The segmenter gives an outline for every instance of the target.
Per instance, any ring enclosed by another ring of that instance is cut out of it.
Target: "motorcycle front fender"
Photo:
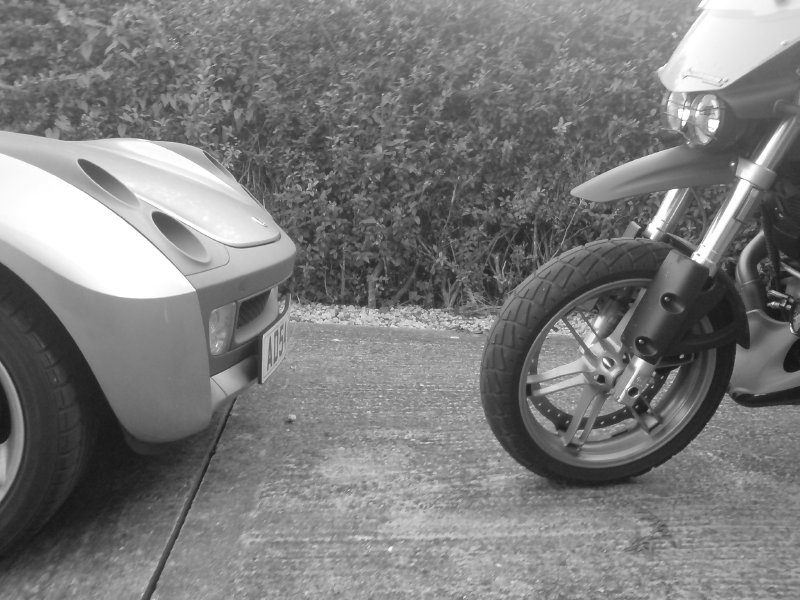
[[[718,185],[730,183],[734,180],[737,157],[734,153],[711,153],[707,151],[683,145],[655,153],[622,165],[593,178],[570,191],[573,196],[594,202],[604,203],[628,197],[677,188]]]

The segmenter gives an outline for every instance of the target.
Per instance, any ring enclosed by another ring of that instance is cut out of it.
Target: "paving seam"
[[[147,587],[141,596],[141,600],[151,600],[167,562],[176,543],[186,519],[199,490],[222,435],[236,400],[235,398],[229,405],[218,425],[214,437],[205,454],[203,462],[192,484],[190,491],[176,520],[158,563],[148,583]]]

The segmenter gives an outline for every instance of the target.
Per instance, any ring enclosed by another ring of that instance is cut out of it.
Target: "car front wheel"
[[[86,466],[95,434],[95,416],[89,408],[88,388],[85,367],[76,347],[52,313],[30,289],[5,270],[0,269],[0,555],[7,554],[12,547],[38,530],[68,497]]]

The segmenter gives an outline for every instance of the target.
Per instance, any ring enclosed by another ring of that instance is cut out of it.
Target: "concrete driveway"
[[[54,519],[21,554],[0,562],[0,599],[285,599],[302,598],[635,599],[800,598],[800,467],[798,463],[800,415],[796,407],[746,410],[727,400],[702,435],[687,450],[663,466],[625,485],[595,488],[557,486],[524,470],[502,451],[484,422],[478,391],[478,369],[484,337],[472,334],[294,323],[291,353],[272,381],[238,399],[229,415],[206,433],[154,458],[119,452],[101,455],[93,472]]]

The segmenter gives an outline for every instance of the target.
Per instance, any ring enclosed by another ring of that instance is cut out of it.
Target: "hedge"
[[[378,305],[406,302],[449,307],[497,302],[530,271],[561,249],[620,231],[631,218],[651,209],[652,201],[591,207],[572,198],[568,190],[592,175],[663,146],[658,134],[658,105],[662,91],[653,73],[668,57],[693,17],[694,2],[645,0],[203,0],[6,0],[0,11],[0,128],[68,139],[123,136],[180,141],[210,149],[260,198],[298,244],[298,265],[292,286],[301,298],[318,301]]]

